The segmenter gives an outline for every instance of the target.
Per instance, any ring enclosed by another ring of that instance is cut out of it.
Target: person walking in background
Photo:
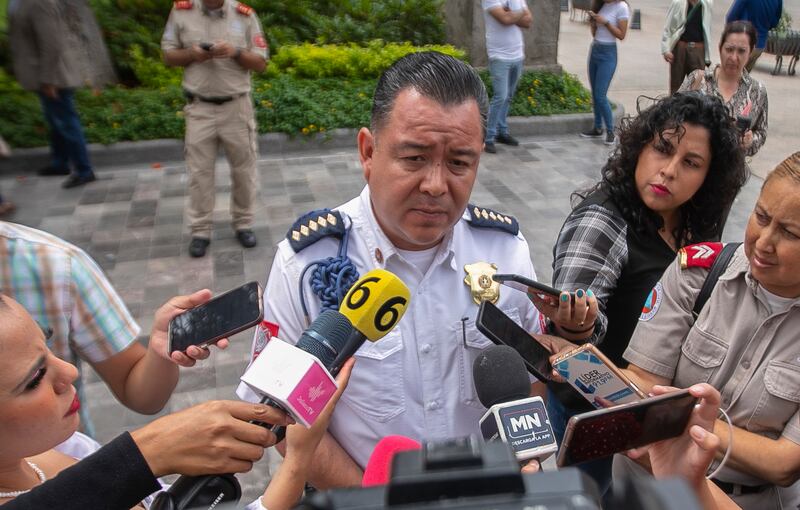
[[[737,21],[726,25],[720,40],[719,49],[721,63],[712,70],[697,70],[688,75],[681,86],[679,91],[698,90],[706,94],[718,96],[724,102],[732,118],[736,119],[741,133],[741,144],[747,156],[754,156],[766,141],[768,124],[768,101],[766,87],[744,70],[756,43],[756,32],[753,26],[748,22]]]
[[[730,8],[726,17],[726,23],[731,23],[735,21],[749,21],[754,27],[757,33],[757,41],[753,50],[745,67],[749,74],[765,48],[769,30],[776,27],[780,20],[783,8],[783,4],[782,0],[735,0],[733,4]]]
[[[519,145],[518,141],[510,135],[507,123],[507,116],[518,82],[523,70],[524,54],[524,44],[522,28],[529,28],[532,23],[532,17],[525,0],[482,0],[482,4],[486,28],[486,43],[489,60],[489,70],[492,82],[492,93],[485,136],[484,150],[489,153],[496,153],[495,142],[515,146]]]
[[[266,67],[267,45],[257,16],[253,9],[234,0],[205,0],[195,1],[175,1],[161,41],[164,61],[167,65],[184,67],[183,86],[187,101],[184,112],[186,124],[185,148],[189,187],[188,219],[192,237],[188,252],[193,257],[203,257],[210,242],[215,196],[214,171],[219,145],[223,147],[230,166],[232,184],[230,208],[237,239],[244,248],[252,248],[258,243],[252,230],[253,210],[257,188],[256,162],[257,158],[256,126],[251,95],[250,71],[262,72]]]
[[[590,16],[590,26],[593,38],[588,63],[588,74],[593,97],[594,125],[592,129],[581,133],[583,138],[598,138],[603,136],[603,123],[606,129],[604,144],[613,145],[615,140],[613,118],[610,104],[607,97],[607,93],[617,65],[617,53],[616,40],[623,40],[626,36],[630,14],[630,8],[624,0],[594,0]]]
[[[668,11],[661,41],[661,50],[663,58],[670,64],[670,94],[675,93],[687,75],[695,70],[701,70],[711,63],[709,50],[710,46],[711,22],[712,18],[711,5],[708,0],[673,0]]]
[[[79,70],[79,49],[71,41],[70,32],[72,25],[69,21],[64,4],[56,0],[10,0],[8,4],[8,18],[9,40],[15,76],[23,88],[38,93],[45,119],[50,129],[51,164],[39,171],[39,175],[70,175],[62,185],[65,189],[76,187],[96,180],[89,158],[82,126],[74,102],[74,89],[82,85],[83,80]],[[70,162],[74,171],[70,173]]]

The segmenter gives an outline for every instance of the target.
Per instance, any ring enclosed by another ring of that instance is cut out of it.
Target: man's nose
[[[427,170],[420,185],[420,190],[425,193],[429,194],[433,196],[438,196],[447,192],[447,185],[444,164],[440,161],[436,162],[433,162]]]

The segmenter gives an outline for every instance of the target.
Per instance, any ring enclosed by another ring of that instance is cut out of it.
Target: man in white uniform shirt
[[[393,331],[375,343],[366,342],[358,351],[350,384],[336,409],[327,435],[320,445],[310,481],[319,489],[360,484],[362,471],[376,443],[384,436],[398,434],[420,441],[478,434],[478,420],[485,410],[477,398],[472,380],[472,362],[481,350],[492,344],[475,327],[480,285],[466,286],[488,273],[517,273],[535,279],[529,248],[514,218],[467,204],[476,177],[483,140],[488,98],[476,71],[463,62],[433,51],[404,56],[382,75],[375,92],[370,129],[362,128],[358,135],[359,153],[367,185],[359,196],[334,210],[317,210],[298,219],[278,247],[264,294],[266,322],[258,329],[252,354],[258,355],[269,335],[294,343],[308,325],[305,311],[312,321],[324,307],[339,308],[329,297],[348,290],[328,287],[318,295],[321,277],[312,272],[315,262],[328,258],[323,264],[329,271],[354,269],[361,275],[375,268],[385,268],[400,277],[412,292],[407,311]],[[496,304],[528,331],[541,332],[540,316],[524,293],[504,287]],[[240,387],[239,396],[255,400],[255,395]],[[358,277],[350,271],[349,286]]]
[[[485,151],[491,153],[496,153],[495,142],[514,146],[518,146],[518,141],[510,135],[507,120],[508,111],[523,69],[524,56],[524,44],[522,28],[529,28],[532,23],[532,17],[525,0],[482,0],[486,31],[486,42],[493,93],[489,110],[488,121],[485,136]]]

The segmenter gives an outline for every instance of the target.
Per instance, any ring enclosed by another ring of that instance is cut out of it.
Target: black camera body
[[[566,510],[601,510],[600,499],[595,483],[576,468],[568,468],[555,472],[543,472],[532,474],[521,474],[519,464],[510,448],[503,442],[484,443],[475,437],[424,444],[422,450],[400,452],[394,457],[389,485],[373,487],[340,489],[313,494],[295,508],[303,510],[377,510],[389,509],[486,510],[520,510],[528,508],[556,508]],[[687,484],[677,480],[658,481],[651,478],[642,480],[626,480],[621,483],[621,490],[609,508],[622,508],[633,510],[701,510]]]

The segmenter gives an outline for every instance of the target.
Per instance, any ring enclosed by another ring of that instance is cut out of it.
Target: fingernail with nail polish
[[[594,294],[592,290],[587,290],[587,296],[590,297],[594,297]]]
[[[563,302],[567,302],[569,299],[569,295],[567,294],[562,294],[560,297],[561,301]]]
[[[578,291],[577,289],[576,295],[578,298],[582,298],[584,296],[584,292],[583,289],[579,289]]]

